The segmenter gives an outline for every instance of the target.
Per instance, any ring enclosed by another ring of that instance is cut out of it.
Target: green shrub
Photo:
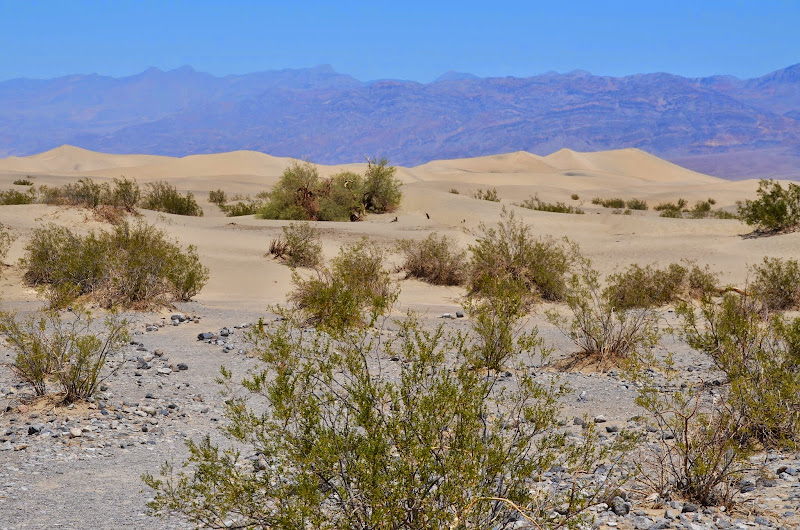
[[[579,254],[576,248],[572,250],[571,260],[576,270],[567,281],[564,298],[573,318],[566,318],[553,308],[546,313],[548,320],[578,347],[578,351],[574,357],[575,362],[590,361],[603,369],[623,363],[637,351],[655,346],[661,336],[656,325],[658,319],[656,313],[649,308],[616,309],[614,303],[608,298],[609,291],[601,289],[598,271],[592,268],[590,261]]]
[[[579,195],[575,193],[574,192],[571,196],[571,199],[574,200],[579,200]]]
[[[225,191],[221,189],[216,189],[218,190],[213,190],[209,192],[209,197],[208,199],[210,203],[215,204],[219,206],[226,204],[228,199]]]
[[[540,200],[537,195],[534,195],[520,203],[516,204],[516,206],[534,210],[556,213],[581,214],[585,213],[583,210],[577,207],[569,206],[562,202],[552,203],[547,203]]]
[[[103,204],[124,210],[129,212],[133,212],[141,199],[141,191],[138,183],[134,180],[130,180],[124,177],[118,179],[114,179],[114,185],[110,192],[109,196],[103,200]]]
[[[224,212],[227,217],[235,217],[247,215],[252,215],[256,214],[262,210],[265,202],[256,200],[248,200],[246,201],[241,201],[230,204],[222,204],[218,207]]]
[[[718,304],[709,299],[703,300],[698,309],[686,303],[678,307],[678,314],[682,320],[682,335],[691,347],[709,356],[714,364],[728,379],[726,403],[744,426],[738,433],[742,446],[753,440],[761,444],[796,447],[800,441],[800,354],[800,317],[789,321],[778,315],[764,320],[761,302],[750,296],[729,291]]]
[[[569,261],[565,245],[551,238],[534,239],[529,226],[516,219],[514,212],[503,207],[500,221],[496,227],[489,227],[482,223],[479,226],[479,232],[476,242],[469,247],[471,254],[467,284],[471,294],[479,296],[485,283],[493,278],[509,278],[524,288],[528,296],[537,295],[548,301],[557,301],[563,298],[565,286],[565,276],[569,269]]]
[[[28,178],[24,178],[26,179],[18,179],[14,180],[13,184],[15,185],[24,186],[33,186],[33,182]]]
[[[195,249],[191,245],[185,250],[168,240],[165,233],[144,223],[133,225],[123,223],[109,232],[90,233],[86,236],[77,235],[67,228],[51,225],[34,231],[28,243],[22,262],[25,280],[32,285],[40,285],[49,289],[55,305],[67,303],[71,296],[87,295],[105,307],[125,307],[142,308],[188,300],[197,293],[208,280],[208,270],[201,265]]]
[[[683,215],[680,209],[671,209],[662,209],[659,217],[670,218],[683,218]]]
[[[754,297],[769,311],[780,311],[800,308],[800,265],[797,260],[765,257],[761,265],[756,265],[751,268],[752,279],[750,288]]]
[[[2,263],[5,259],[12,244],[16,238],[10,233],[9,229],[10,228],[0,222],[0,263]]]
[[[613,208],[620,209],[625,208],[626,204],[624,200],[620,198],[613,198],[605,199],[597,197],[592,199],[592,204],[600,205],[606,208]]]
[[[147,189],[141,201],[141,208],[172,214],[190,216],[202,216],[203,212],[197,203],[193,195],[190,191],[185,195],[181,195],[174,186],[164,181],[159,181],[147,184]]]
[[[319,231],[314,226],[307,222],[291,223],[287,227],[283,227],[283,237],[271,242],[269,253],[277,258],[285,259],[287,264],[291,267],[307,267],[314,268],[322,264],[322,247],[320,241]]]
[[[626,205],[628,209],[633,210],[647,210],[648,208],[647,202],[640,199],[634,198],[626,201]]]
[[[484,191],[483,189],[479,189],[472,194],[472,198],[480,200],[484,200],[494,202],[500,202],[500,199],[497,193],[497,188],[492,188]]]
[[[370,320],[388,311],[397,294],[397,290],[388,273],[383,267],[385,256],[382,250],[365,239],[360,242],[342,247],[338,255],[331,262],[330,268],[319,269],[315,278],[303,279],[295,272],[293,276],[294,290],[289,294],[289,299],[303,316],[306,322],[333,333],[339,333],[345,330],[365,326],[368,322],[364,313],[368,312]]]
[[[743,203],[738,203],[738,215],[746,223],[751,226],[755,226],[758,231],[770,232],[787,231],[797,229],[800,224],[800,185],[789,183],[787,189],[783,188],[780,183],[772,180],[761,180],[757,192],[758,196],[757,200],[747,200]]]
[[[336,340],[325,334],[305,333],[290,313],[275,327],[257,326],[251,336],[264,367],[241,383],[248,394],[266,399],[266,406],[256,409],[243,398],[232,396],[226,407],[225,449],[207,438],[189,443],[189,458],[179,469],[165,463],[158,478],[145,474],[143,481],[156,492],[149,508],[161,516],[180,514],[197,524],[212,527],[234,526],[269,528],[386,528],[414,530],[433,528],[510,528],[520,520],[539,528],[578,528],[592,521],[587,508],[604,500],[611,489],[609,480],[573,481],[574,487],[554,493],[549,481],[535,482],[542,474],[559,464],[565,477],[575,477],[605,462],[612,473],[630,444],[624,435],[603,447],[590,427],[581,441],[571,441],[557,431],[559,402],[565,391],[555,384],[538,384],[524,364],[518,362],[512,388],[506,389],[499,374],[489,376],[472,368],[471,351],[463,337],[447,335],[441,327],[428,331],[412,320],[400,323],[399,338],[379,347],[380,335],[367,328]],[[403,358],[390,373],[381,370],[381,358]],[[232,387],[231,374],[223,369],[223,382]],[[252,463],[242,458],[248,454],[259,455]]]
[[[344,172],[325,179],[320,179],[317,168],[310,164],[295,164],[286,169],[279,181],[267,196],[265,204],[258,214],[261,218],[270,219],[343,221],[360,221],[366,213],[383,213],[392,211],[398,207],[402,196],[400,189],[401,183],[395,176],[396,169],[388,164],[386,158],[378,161],[370,160],[364,177],[350,172]]]
[[[609,276],[604,295],[616,309],[658,307],[679,301],[684,296],[699,298],[712,295],[719,291],[716,276],[707,269],[703,269],[690,261],[685,266],[675,262],[660,270],[654,265],[641,266],[634,263],[623,271]]]
[[[656,433],[656,440],[637,452],[634,459],[638,470],[637,477],[662,499],[679,497],[704,506],[724,506],[731,509],[745,472],[753,468],[749,458],[754,452],[754,446],[742,442],[742,434],[746,431],[743,418],[730,408],[724,400],[715,399],[704,385],[672,384],[677,389],[666,393],[651,375],[657,367],[670,381],[674,370],[671,362],[663,363],[649,355],[644,362],[633,365],[626,375],[639,386],[636,402],[647,411],[649,429]]]
[[[466,252],[456,247],[456,242],[443,235],[438,239],[437,234],[433,233],[422,241],[408,240],[401,240],[399,244],[400,249],[403,254],[403,263],[400,267],[411,277],[417,278],[435,285],[460,285],[465,281],[467,269]]]
[[[449,193],[458,195],[460,192],[459,190],[455,188],[451,188],[449,191]]]
[[[681,198],[682,199],[678,199],[677,203],[673,203],[669,202],[661,203],[654,207],[654,210],[658,211],[671,210],[676,210],[680,211],[685,208],[687,204],[686,200]]]
[[[101,382],[122,365],[123,360],[109,373],[103,373],[109,358],[120,352],[128,340],[127,322],[113,313],[108,316],[102,333],[95,333],[91,315],[77,307],[64,319],[56,312],[52,311],[20,321],[15,314],[0,312],[0,329],[6,336],[8,344],[16,353],[12,368],[15,373],[32,386],[37,395],[45,395],[48,391],[48,384],[55,380],[62,395],[62,402],[69,403],[91,397],[97,390]]]
[[[25,193],[16,190],[0,191],[0,205],[15,205],[32,204],[36,199],[36,194],[34,188],[29,188]]]

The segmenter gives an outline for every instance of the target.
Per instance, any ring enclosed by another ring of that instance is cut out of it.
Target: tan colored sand
[[[586,215],[555,214],[514,208],[515,213],[532,226],[535,234],[575,240],[604,274],[631,263],[668,263],[689,258],[721,272],[725,282],[743,283],[749,266],[770,255],[800,259],[800,233],[760,239],[741,238],[750,229],[736,220],[681,220],[660,218],[653,210],[623,216],[591,204],[592,197],[642,198],[652,206],[661,201],[717,199],[717,206],[733,210],[736,201],[755,196],[756,180],[732,182],[692,172],[636,149],[590,153],[562,150],[544,158],[524,152],[465,159],[435,161],[412,168],[398,168],[404,191],[403,205],[395,214],[370,216],[361,223],[321,223],[326,258],[333,257],[343,243],[366,237],[391,250],[400,238],[422,238],[433,231],[455,237],[466,248],[480,223],[496,223],[503,205],[509,206],[534,194],[550,202],[559,201],[584,208]],[[143,219],[160,227],[185,244],[194,244],[211,271],[211,279],[197,300],[222,307],[264,308],[268,304],[283,302],[291,287],[291,270],[264,255],[271,239],[277,237],[285,222],[257,220],[252,217],[226,218],[207,199],[208,191],[221,188],[232,194],[253,194],[271,187],[293,160],[247,151],[179,158],[139,155],[109,155],[66,146],[34,156],[0,159],[0,189],[22,189],[11,184],[20,175],[33,175],[35,184],[59,185],[86,176],[101,180],[125,176],[143,184],[164,178],[182,191],[194,191],[207,215],[199,219],[143,211]],[[0,283],[5,299],[31,299],[34,291],[21,285],[17,259],[21,257],[30,230],[50,221],[82,230],[103,227],[88,212],[51,206],[29,205],[25,206],[0,206],[0,222],[10,226],[18,237],[6,261],[10,264]],[[401,305],[436,312],[455,308],[462,291],[457,288],[438,288],[414,281],[402,282]],[[344,171],[364,172],[365,162],[338,166],[318,166],[322,176]],[[501,204],[473,199],[469,195],[478,189],[497,188]]]

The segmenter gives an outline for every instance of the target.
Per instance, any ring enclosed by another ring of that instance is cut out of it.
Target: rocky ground
[[[10,370],[0,370],[0,529],[52,528],[192,528],[190,524],[175,518],[165,519],[148,516],[146,502],[152,494],[139,479],[143,473],[157,474],[163,461],[180,462],[186,455],[184,441],[209,434],[219,440],[218,426],[224,422],[222,389],[215,381],[221,365],[228,367],[236,380],[258,365],[258,361],[247,354],[246,329],[260,318],[274,319],[269,313],[213,309],[194,303],[181,306],[178,313],[130,315],[135,333],[124,351],[124,365],[105,383],[94,401],[64,408],[47,401],[28,401],[26,388],[16,380]],[[593,509],[597,528],[800,528],[800,453],[767,453],[754,458],[754,470],[739,486],[738,509],[730,514],[720,507],[702,508],[677,500],[659,505],[652,496],[625,494]],[[654,439],[637,417],[642,413],[634,404],[636,387],[617,372],[593,373],[584,371],[561,375],[573,390],[564,403],[564,429],[576,436],[581,433],[583,418],[595,419],[605,443],[610,443],[621,429],[635,429]],[[676,353],[677,366],[684,381],[715,380],[709,363],[681,345],[667,341],[664,346]],[[536,317],[542,336],[559,351],[569,351],[569,344],[561,334]],[[430,314],[429,321],[455,328],[468,326],[467,319],[455,318],[455,310],[449,319]],[[543,475],[553,488],[568,484],[557,468]],[[13,355],[5,345],[0,350],[0,362],[10,363]],[[542,371],[537,377],[551,378],[551,372]],[[673,315],[665,313],[665,326]],[[598,481],[606,470],[598,469]]]

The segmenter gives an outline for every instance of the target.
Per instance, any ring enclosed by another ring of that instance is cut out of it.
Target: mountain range
[[[480,78],[467,73],[449,72],[430,83],[399,80],[361,81],[325,66],[219,77],[187,67],[167,71],[151,68],[137,75],[118,78],[96,75],[73,75],[51,79],[16,79],[0,82],[0,157],[31,155],[66,143],[101,152],[181,156],[247,149],[330,164],[364,161],[364,157],[387,157],[392,163],[411,166],[437,159],[470,157],[523,150],[544,156],[563,148],[584,151],[637,148],[697,171],[730,179],[762,177],[800,178],[800,68],[799,64],[752,79],[723,76],[689,78],[663,73],[641,74],[622,77],[597,76],[586,72],[548,73],[525,78],[509,77]]]

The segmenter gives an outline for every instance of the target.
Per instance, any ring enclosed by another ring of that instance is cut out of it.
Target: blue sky
[[[330,64],[338,71],[365,80],[384,78],[411,79],[427,83],[449,69],[483,76],[529,76],[553,70],[563,72],[581,68],[596,74],[617,75],[663,71],[689,76],[703,76],[724,73],[745,77],[756,77],[800,61],[800,1],[679,0],[485,1],[316,2],[196,1],[156,1],[0,0],[0,80],[21,77],[47,78],[74,73],[96,73],[115,76],[135,74],[151,66],[167,70],[186,65],[218,75]]]

